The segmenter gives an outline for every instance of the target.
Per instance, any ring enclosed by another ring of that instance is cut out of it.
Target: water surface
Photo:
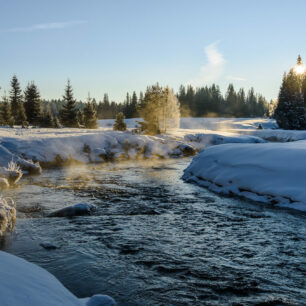
[[[184,183],[180,178],[191,159],[180,159],[149,163],[142,162],[101,165],[79,166],[63,169],[45,170],[41,176],[23,178],[18,188],[8,191],[7,195],[12,196],[18,204],[18,217],[15,233],[7,237],[2,246],[4,250],[22,257],[47,269],[78,297],[84,297],[99,293],[110,294],[120,305],[302,305],[306,299],[305,265],[306,246],[305,213],[219,196],[195,185]],[[97,208],[95,215],[70,218],[50,218],[44,217],[53,210],[80,202],[96,204]],[[59,247],[55,250],[45,250],[40,246],[40,242],[49,242]]]

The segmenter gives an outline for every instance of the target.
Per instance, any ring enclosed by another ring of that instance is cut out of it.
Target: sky
[[[236,89],[254,87],[256,92],[263,94],[269,100],[277,97],[283,73],[295,64],[298,54],[306,58],[306,38],[305,34],[306,22],[306,0],[243,0],[212,0],[106,0],[0,0],[0,95],[9,90],[10,78],[16,73],[23,88],[32,80],[36,83],[43,99],[61,98],[68,78],[70,79],[77,99],[85,100],[89,91],[91,96],[98,100],[103,98],[104,93],[108,93],[111,100],[123,101],[127,92],[146,90],[147,86],[158,82],[177,91],[180,85],[206,86],[216,82],[225,91],[229,83],[233,83]]]

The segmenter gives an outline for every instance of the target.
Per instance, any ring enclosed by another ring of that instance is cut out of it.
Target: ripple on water
[[[163,161],[155,165],[133,164],[82,167],[46,171],[39,177],[27,177],[19,188],[9,191],[9,195],[16,199],[21,218],[17,220],[17,231],[5,241],[2,248],[42,266],[58,277],[66,287],[80,297],[103,292],[112,296],[122,305],[301,305],[305,301],[306,245],[305,214],[244,201],[234,198],[224,198],[199,187],[181,182],[180,177],[189,160]],[[50,211],[79,202],[94,203],[98,207],[94,215],[68,219],[62,218],[43,218]],[[46,250],[39,245],[43,242],[48,242],[58,246],[56,250]]]

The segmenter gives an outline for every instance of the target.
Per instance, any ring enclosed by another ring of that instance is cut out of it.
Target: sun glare
[[[305,73],[305,66],[301,64],[296,64],[298,65],[295,65],[294,69],[295,73],[300,75],[304,73]]]

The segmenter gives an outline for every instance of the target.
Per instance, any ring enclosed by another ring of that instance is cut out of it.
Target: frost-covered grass
[[[14,228],[16,217],[16,211],[14,201],[10,198],[7,199],[0,196],[0,237],[3,236],[6,232],[11,230]]]
[[[183,179],[189,182],[193,182],[217,192],[232,195],[232,194],[244,197],[255,201],[266,202],[299,210],[306,211],[306,165],[305,161],[306,151],[306,140],[286,143],[233,144],[228,144],[210,147],[201,152],[195,157],[190,165],[185,171]]]
[[[114,306],[115,304],[114,300],[108,296],[102,295],[96,295],[90,298],[83,299],[79,299],[69,291],[51,274],[38,266],[28,262],[20,258],[1,251],[0,252],[0,302],[1,306],[22,306],[26,305],[37,306],[57,306],[61,305],[66,306],[96,306],[100,305],[107,306]]]

